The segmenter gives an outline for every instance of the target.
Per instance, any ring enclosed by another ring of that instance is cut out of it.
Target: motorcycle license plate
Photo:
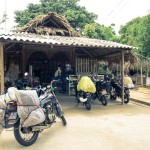
[[[102,95],[106,95],[107,94],[106,90],[103,90],[102,93]]]

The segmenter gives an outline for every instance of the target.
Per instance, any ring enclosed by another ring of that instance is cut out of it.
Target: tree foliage
[[[133,46],[138,47],[138,48],[137,52],[145,56],[146,56],[150,57],[150,15],[146,15],[148,16],[140,17],[136,18],[128,22],[125,26],[121,26],[120,30],[119,32],[121,36],[120,37],[120,42],[126,44],[132,45]]]
[[[3,22],[7,22],[5,21],[9,18],[7,18],[7,14],[5,13],[4,13],[1,20],[0,19],[0,24],[5,23]]]
[[[18,26],[22,26],[29,22],[32,19],[37,15],[46,14],[49,12],[55,12],[66,17],[66,18],[69,22],[73,28],[75,28],[79,30],[82,30],[85,25],[91,23],[95,23],[93,22],[97,19],[97,15],[96,15],[93,13],[89,13],[85,8],[78,5],[79,0],[40,0],[40,3],[38,4],[32,4],[30,3],[25,10],[19,11],[15,11],[15,20],[17,24],[18,22]]]
[[[89,24],[85,25],[83,32],[83,36],[84,35],[90,38],[94,38],[99,39],[113,41],[117,41],[117,37],[112,27],[112,26],[107,27],[103,25],[97,24],[99,23],[91,23],[93,24]]]

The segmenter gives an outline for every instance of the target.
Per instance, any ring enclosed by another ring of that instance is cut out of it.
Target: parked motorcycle
[[[118,98],[122,98],[122,85],[118,83],[120,82],[117,82],[113,79],[111,79],[111,83],[110,81],[112,89],[110,93],[110,99],[112,100],[116,100],[117,98],[118,96]],[[124,103],[128,103],[130,99],[130,90],[126,85],[124,88]]]
[[[107,98],[106,98],[108,95],[107,90],[106,92],[105,82],[101,81],[97,81],[96,84],[96,91],[93,95],[92,93],[92,98],[94,101],[97,97],[98,99],[102,104],[102,105],[106,106],[107,104]]]
[[[32,106],[41,110],[38,112],[42,113],[44,118],[42,122],[38,124],[35,124],[34,120],[32,123],[34,125],[28,125],[22,124],[21,118],[19,115],[18,108],[21,107],[27,107],[28,110],[29,108],[30,104],[23,105],[19,103],[19,100],[16,100],[10,96],[9,96],[11,100],[9,102],[5,103],[5,100],[2,99],[6,97],[5,96],[1,96],[0,101],[0,106],[4,108],[0,111],[1,114],[3,113],[4,115],[0,115],[1,116],[3,116],[3,120],[1,117],[0,119],[1,125],[2,123],[3,128],[7,129],[13,127],[14,129],[14,135],[18,143],[24,146],[29,146],[31,145],[37,140],[39,133],[45,129],[49,128],[52,124],[56,122],[56,117],[60,118],[64,126],[68,125],[67,124],[63,111],[59,102],[56,96],[53,91],[53,90],[52,81],[51,84],[48,86],[47,86],[46,90],[43,95],[42,94],[39,98],[39,106],[34,105]],[[29,115],[27,115],[25,121],[29,119]],[[37,114],[37,111],[35,109],[34,113]],[[23,90],[25,92],[24,93],[29,90]]]
[[[79,103],[83,103],[83,106],[85,106],[87,110],[91,110],[91,93],[82,91],[78,91],[77,94],[77,105],[78,107]]]
[[[82,76],[77,84],[77,88],[76,89],[77,93],[76,95],[78,104],[76,105],[78,106],[79,103],[83,103],[83,106],[85,106],[87,110],[91,110],[91,103],[92,97],[91,99],[91,94],[96,92],[96,88],[94,84],[91,79],[87,76],[83,76],[83,78]]]
[[[92,94],[92,100],[95,100],[97,97],[98,99],[102,104],[102,105],[106,106],[107,104],[107,98],[106,97],[108,96],[107,89],[107,83],[108,85],[107,81],[102,80],[98,81],[100,80],[95,76],[97,75],[93,75],[91,78],[94,83],[95,83],[96,87],[96,92]]]

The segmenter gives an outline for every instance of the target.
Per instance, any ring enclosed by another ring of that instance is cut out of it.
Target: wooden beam
[[[100,56],[100,58],[110,57],[114,56],[115,58],[116,55],[120,55],[120,52],[117,51],[116,53],[115,49],[113,52],[105,54]]]
[[[122,51],[122,105],[124,105],[124,51]]]
[[[47,21],[42,23],[41,26],[43,26],[52,20],[48,19]]]
[[[1,43],[0,43],[0,93],[3,94],[4,94],[4,55],[3,50],[4,52],[3,48],[3,44]]]
[[[51,22],[59,28],[61,28],[58,24],[51,19],[49,18]]]
[[[16,43],[14,43],[10,45],[6,48],[5,47],[5,52],[12,48]]]

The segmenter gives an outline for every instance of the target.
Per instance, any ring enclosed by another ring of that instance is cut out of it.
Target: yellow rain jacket
[[[95,93],[96,92],[96,88],[94,83],[92,81],[88,76],[85,76],[81,77],[81,78],[78,83],[77,88],[78,91],[82,91],[91,93]]]

